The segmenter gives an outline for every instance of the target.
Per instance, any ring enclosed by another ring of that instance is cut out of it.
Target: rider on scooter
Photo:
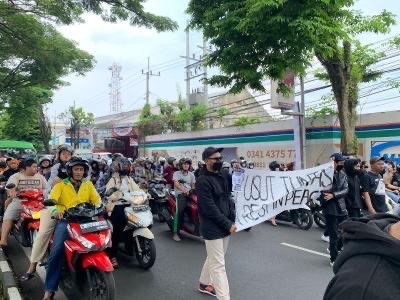
[[[5,203],[6,210],[5,210],[1,232],[1,236],[0,245],[2,247],[7,246],[7,242],[8,236],[13,226],[14,222],[18,220],[21,214],[22,208],[20,200],[16,198],[18,189],[20,191],[26,189],[44,189],[46,186],[46,180],[43,175],[39,174],[37,169],[38,167],[37,163],[33,158],[28,158],[20,164],[22,168],[21,171],[11,176],[7,181],[7,185],[12,184],[16,186],[13,188],[8,190],[8,198]]]
[[[137,191],[141,191],[139,187],[129,175],[130,171],[131,163],[126,157],[119,157],[111,164],[113,175],[106,186],[107,206],[107,211],[110,217],[110,220],[113,226],[112,239],[112,248],[107,249],[114,269],[118,267],[117,257],[118,247],[121,236],[126,224],[126,218],[123,205],[116,205],[120,199],[129,200],[131,192]]]
[[[173,176],[174,185],[177,203],[176,208],[176,213],[174,217],[173,239],[176,241],[180,241],[179,232],[184,220],[184,212],[187,205],[188,198],[190,195],[191,190],[194,190],[196,181],[193,173],[189,171],[189,170],[193,161],[189,158],[183,158],[179,160],[179,167],[180,171],[175,172]]]
[[[80,158],[73,158],[66,164],[68,177],[55,185],[50,194],[49,198],[55,202],[57,206],[50,208],[52,216],[59,221],[55,228],[53,242],[48,259],[45,283],[45,294],[43,299],[52,299],[57,290],[61,275],[62,264],[64,257],[64,243],[69,237],[67,230],[67,223],[63,218],[64,211],[83,203],[88,202],[96,206],[101,206],[101,200],[91,181],[86,179],[89,171],[89,165],[87,161]]]

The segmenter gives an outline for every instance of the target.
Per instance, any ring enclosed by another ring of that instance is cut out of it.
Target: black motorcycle
[[[326,222],[325,217],[322,212],[322,207],[320,204],[319,200],[318,199],[316,200],[310,200],[308,204],[308,205],[313,216],[314,221],[317,225],[319,227],[322,229],[325,229],[326,227]]]
[[[284,211],[276,216],[276,220],[293,223],[293,224],[297,225],[300,229],[307,230],[308,230],[312,227],[313,223],[313,216],[310,210],[304,209],[296,209],[294,210]]]
[[[153,214],[153,215],[157,215],[160,222],[165,222],[165,218],[162,213],[163,209],[168,207],[167,200],[167,192],[165,180],[160,178],[161,179],[153,179],[149,181],[148,186],[148,192],[150,196],[150,207]]]

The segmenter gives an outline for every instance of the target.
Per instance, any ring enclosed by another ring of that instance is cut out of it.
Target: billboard
[[[283,80],[279,81],[273,80],[271,80],[271,107],[275,109],[284,109],[289,110],[293,109],[294,105],[295,98],[294,93],[295,80],[295,76],[294,72],[290,71],[288,71],[285,76]],[[279,83],[283,83],[285,85],[292,91],[289,95],[285,95],[277,92],[278,86],[279,88]]]

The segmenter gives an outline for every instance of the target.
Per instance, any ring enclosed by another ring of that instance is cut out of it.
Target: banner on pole
[[[286,210],[296,209],[301,208],[308,209],[307,202],[312,199],[315,200],[320,196],[321,191],[330,190],[332,185],[334,170],[333,162],[309,169],[287,172],[278,172],[254,170],[246,169],[243,174],[237,173],[232,175],[233,187],[233,192],[236,209],[236,223],[238,231],[257,225],[269,219]]]

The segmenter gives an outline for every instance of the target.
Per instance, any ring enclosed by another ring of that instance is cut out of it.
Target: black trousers
[[[350,218],[361,218],[363,216],[361,212],[361,209],[357,208],[348,208],[347,210]]]
[[[113,209],[111,216],[109,218],[113,226],[112,239],[112,247],[107,250],[108,254],[112,257],[116,257],[118,252],[118,247],[122,237],[124,228],[125,228],[127,222],[124,210],[125,206],[123,205],[116,205]]]
[[[325,215],[326,221],[326,228],[329,234],[329,244],[330,258],[333,263],[336,259],[338,255],[338,251],[342,250],[343,245],[343,241],[341,235],[339,231],[339,226],[343,221],[347,219],[347,216],[346,216]]]

